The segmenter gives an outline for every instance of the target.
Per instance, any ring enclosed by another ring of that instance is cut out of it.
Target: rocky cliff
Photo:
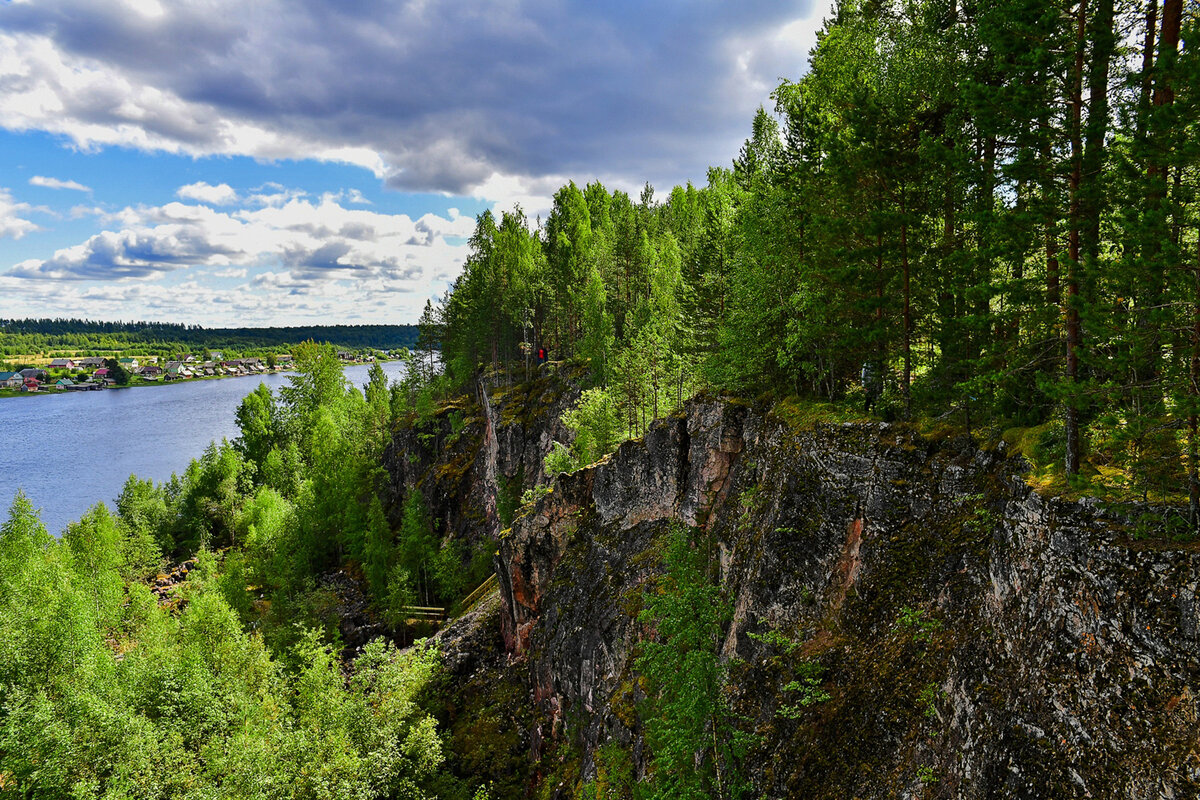
[[[889,425],[800,426],[732,402],[704,401],[654,426],[642,441],[628,442],[602,463],[559,479],[553,493],[517,519],[499,547],[500,623],[511,669],[522,675],[534,704],[529,757],[542,760],[544,790],[564,796],[605,769],[596,756],[606,744],[628,752],[635,773],[644,769],[634,657],[647,630],[636,620],[645,589],[659,572],[664,532],[672,519],[703,528],[717,545],[720,583],[734,604],[720,653],[730,667],[732,708],[756,742],[746,762],[756,795],[768,797],[1122,797],[1200,797],[1200,731],[1196,694],[1200,684],[1200,556],[1194,548],[1128,542],[1122,520],[1092,504],[1043,499],[1024,485],[1020,460],[979,449],[966,439],[931,441]],[[789,697],[789,682],[815,663],[825,699],[803,707]]]
[[[552,440],[567,438],[557,419],[578,394],[571,384],[547,378],[520,389],[491,388],[472,417],[464,403],[458,423],[441,418],[396,440],[390,467],[395,498],[419,485],[434,502],[448,534],[487,540],[499,534],[499,597],[442,634],[447,660],[442,715],[457,768],[495,779],[497,796],[570,797],[589,780],[615,787],[612,752],[634,778],[643,777],[647,763],[641,719],[643,683],[632,665],[650,630],[637,619],[647,592],[660,573],[667,528],[674,520],[701,529],[713,548],[717,578],[734,607],[721,641],[735,723],[754,743],[743,765],[758,797],[913,797],[1200,797],[1200,604],[1200,555],[1195,546],[1129,541],[1125,519],[1097,505],[1042,498],[1025,486],[1020,460],[961,439],[927,440],[899,426],[795,424],[777,413],[717,399],[697,401],[592,467],[559,478],[548,496],[517,510],[511,496],[533,482]],[[810,704],[797,703],[795,678],[819,675],[820,691]]]
[[[383,497],[394,527],[399,523],[403,502],[410,492],[420,489],[429,505],[438,533],[470,544],[493,543],[516,509],[523,489],[546,482],[541,463],[555,441],[570,442],[571,434],[561,422],[561,416],[578,401],[581,373],[567,369],[546,370],[535,380],[512,386],[499,377],[477,383],[472,394],[446,404],[427,420],[401,428],[385,452],[383,462],[388,474]]]

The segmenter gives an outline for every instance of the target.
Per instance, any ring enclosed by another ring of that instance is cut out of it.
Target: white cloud
[[[348,309],[378,321],[417,318],[426,298],[440,295],[465,258],[467,245],[455,243],[472,234],[475,220],[462,216],[386,214],[344,206],[327,196],[318,201],[295,197],[281,204],[225,212],[206,206],[174,202],[159,206],[128,207],[105,218],[113,227],[72,246],[60,249],[49,258],[24,260],[0,275],[0,287],[7,286],[6,298],[49,291],[66,293],[70,314],[83,314],[98,301],[125,303],[126,318],[165,310],[166,296],[151,288],[177,282],[179,276],[204,288],[188,293],[192,300],[178,305],[176,318],[195,319],[202,313],[206,324],[233,302],[243,309],[249,304],[273,321],[288,315],[320,311],[331,319],[344,319]],[[241,289],[231,290],[213,280],[246,279],[252,270],[256,273]],[[306,309],[299,309],[297,298],[306,298]]]
[[[0,188],[0,238],[9,237],[20,239],[26,234],[39,229],[37,225],[21,216],[34,209],[29,204],[17,202],[13,199],[9,190],[5,188]]]
[[[344,190],[344,189],[336,192],[326,192],[321,195],[321,202],[347,203],[353,205],[373,205],[372,201],[362,194],[361,190],[355,189]],[[260,205],[280,205],[283,203],[278,202],[264,203]],[[304,193],[299,193],[294,196],[304,196]]]
[[[101,217],[105,214],[103,209],[97,206],[77,205],[71,208],[68,216],[72,219],[79,219],[84,217],[93,216]]]
[[[544,218],[553,207],[553,194],[571,179],[564,176],[554,175],[536,179],[523,178],[518,176],[494,173],[472,190],[475,198],[491,202],[496,210],[510,210],[518,205],[531,220],[540,215]],[[623,187],[609,185],[610,189]]]
[[[33,186],[55,189],[62,189],[86,192],[90,193],[93,189],[73,180],[62,180],[54,178],[37,175],[30,178],[29,184]]]
[[[288,188],[276,183],[268,183],[251,190],[252,194],[248,195],[244,201],[246,206],[264,206],[279,207],[292,200],[306,197],[307,193],[301,190]],[[335,194],[329,196],[334,199],[338,199]]]
[[[180,187],[176,193],[179,198],[195,200],[212,205],[230,205],[238,202],[238,195],[228,184],[224,183],[214,186],[203,181],[202,181]]]

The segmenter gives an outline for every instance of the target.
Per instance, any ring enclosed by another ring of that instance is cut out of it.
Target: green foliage
[[[498,477],[497,497],[496,501],[497,511],[502,529],[510,526],[520,506],[526,504],[522,497],[523,469],[515,477],[509,478],[502,475]]]
[[[581,466],[593,463],[614,450],[622,438],[615,406],[607,390],[593,387],[583,392],[576,407],[563,414],[562,421],[576,435],[571,447],[574,461]]]
[[[800,646],[800,642],[786,636],[776,629],[769,629],[767,632],[762,634],[750,632],[746,635],[753,641],[760,642],[769,646],[777,649],[788,655],[795,651]]]
[[[435,562],[438,548],[434,535],[427,505],[422,493],[418,490],[409,493],[404,502],[402,520],[398,534],[397,551],[397,562],[408,575],[418,599],[425,605],[430,605],[435,598],[434,572],[436,567]]]
[[[121,365],[117,359],[109,358],[104,360],[104,366],[108,370],[107,377],[113,380],[119,386],[126,386],[130,381],[130,373]]]
[[[438,597],[448,605],[453,601],[463,597],[468,588],[468,573],[464,563],[466,559],[464,546],[459,542],[447,540],[434,555],[432,564],[433,582]]]
[[[542,498],[552,493],[553,489],[551,486],[542,484],[527,489],[522,493],[521,500],[521,511],[527,510]]]
[[[939,719],[939,714],[937,708],[937,702],[945,697],[945,692],[940,689],[936,683],[929,683],[924,686],[918,696],[917,700],[922,712],[927,719],[934,720]]]
[[[823,687],[825,668],[816,661],[805,660],[795,664],[790,657],[801,647],[801,642],[786,636],[776,629],[769,629],[763,634],[748,632],[749,638],[766,646],[775,652],[770,656],[770,662],[794,677],[781,687],[785,699],[776,710],[776,715],[788,719],[800,719],[808,707],[831,700],[831,695]]]
[[[652,628],[654,638],[644,642],[634,668],[644,677],[648,696],[641,714],[650,753],[650,778],[645,798],[707,798],[713,795],[727,796],[738,783],[732,743],[734,739],[722,690],[728,675],[719,657],[721,630],[732,612],[729,603],[709,577],[710,567],[705,546],[694,543],[685,528],[677,525],[671,528],[665,559],[665,573],[647,595],[639,620]]]
[[[613,451],[627,433],[619,417],[609,389],[595,387],[584,391],[575,407],[562,414],[562,423],[575,434],[570,447],[556,441],[544,460],[544,468],[547,475],[552,477],[565,472],[570,472],[596,462]]]
[[[560,474],[571,472],[580,467],[570,448],[559,442],[555,441],[550,452],[544,457],[543,467],[547,476],[552,478]],[[531,494],[529,503],[534,499]]]
[[[123,486],[122,491],[116,500],[118,519],[130,532],[130,538],[140,541],[152,540],[159,550],[170,553],[174,548],[174,539],[170,527],[174,516],[173,499],[168,497],[164,487],[157,487],[150,481],[142,481],[132,474]]]
[[[897,628],[912,630],[912,641],[927,645],[931,643],[934,637],[943,627],[941,620],[930,617],[924,609],[905,606],[901,610],[897,623]]]
[[[753,513],[758,510],[762,499],[760,493],[762,488],[760,484],[756,484],[743,490],[739,497],[739,502],[742,512],[739,516],[738,521],[739,528],[744,530],[748,527]]]
[[[332,342],[397,347],[392,326],[249,331],[69,320],[0,321],[0,355],[25,359],[59,346],[104,354],[171,354],[202,347],[272,350],[295,341],[295,374],[277,398],[261,386],[238,407],[238,441],[213,445],[182,474],[158,486],[130,477],[112,513],[97,505],[55,542],[19,493],[0,532],[0,776],[23,796],[417,797],[442,756],[432,724],[412,703],[435,660],[424,651],[401,655],[372,644],[352,669],[349,685],[321,630],[334,600],[315,577],[358,559],[380,612],[396,625],[412,603],[450,602],[489,570],[492,548],[439,541],[421,493],[409,492],[395,538],[379,503],[380,461],[394,421],[433,421],[443,396],[475,385],[481,366],[532,379],[536,349],[589,364],[591,386],[562,420],[575,436],[546,457],[550,476],[594,462],[702,389],[787,398],[775,411],[797,426],[824,415],[857,420],[845,403],[860,402],[886,418],[919,415],[939,425],[1014,431],[1048,487],[1174,502],[1192,485],[1193,514],[1147,509],[1129,530],[1133,537],[1193,537],[1200,517],[1196,308],[1200,68],[1195,48],[1159,41],[1143,67],[1117,43],[1142,41],[1140,8],[1078,7],[1073,14],[1002,0],[951,9],[926,2],[839,6],[824,25],[804,77],[778,85],[772,110],[759,109],[732,168],[711,169],[705,187],[676,187],[659,203],[649,185],[638,199],[598,184],[562,186],[544,223],[534,227],[520,210],[479,215],[462,273],[440,306],[430,305],[404,341],[407,377],[390,388],[376,367],[363,391],[347,386]],[[721,691],[727,676],[716,651],[729,606],[711,580],[706,548],[678,529],[671,532],[663,576],[644,600],[648,640],[636,662],[648,695],[643,711],[651,768],[646,797],[736,796],[738,747]],[[802,661],[784,688],[783,716],[829,700],[819,663]],[[198,568],[163,604],[140,582],[160,561],[198,554]],[[943,625],[924,610],[904,607],[896,630],[928,649]],[[626,797],[625,755],[612,749],[589,792]],[[984,536],[997,520],[983,505],[964,511],[963,529]],[[796,643],[770,630],[750,636],[788,659]],[[753,487],[741,496],[743,525],[760,505]],[[1193,43],[1200,21],[1188,7],[1181,40]],[[938,710],[931,684],[916,699],[927,715]],[[464,429],[457,410],[449,415],[452,439]],[[936,782],[932,767],[921,766],[918,779]],[[549,487],[521,496],[527,506]]]
[[[101,355],[127,351],[134,355],[155,355],[165,358],[173,358],[189,351],[200,353],[218,349],[230,357],[234,354],[273,356],[275,350],[286,351],[287,346],[310,340],[361,350],[378,350],[389,351],[413,345],[419,335],[415,325],[356,325],[247,328],[205,328],[201,326],[156,322],[111,322],[56,318],[52,319],[0,319],[0,355],[14,355],[46,352],[64,356]]]
[[[303,425],[309,421],[319,409],[330,409],[344,395],[346,386],[341,364],[336,347],[307,341],[294,348],[294,374],[289,377],[289,385],[280,389],[280,397],[288,412],[286,419],[290,424],[301,428],[298,438],[303,439]]]
[[[636,796],[637,786],[631,753],[616,741],[609,741],[599,747],[594,756],[596,775],[594,779],[581,787],[578,796],[584,800],[629,800]]]
[[[417,596],[410,573],[401,564],[397,563],[391,569],[388,575],[386,593],[381,603],[382,613],[385,620],[394,627],[401,627],[405,624],[407,617],[406,610],[417,603]]]
[[[174,521],[174,539],[177,548],[183,548],[184,552],[193,552],[201,547],[223,547],[235,542],[237,510],[252,484],[252,478],[246,462],[237,449],[227,443],[211,444],[200,458],[190,463],[179,485],[175,507],[177,515]]]
[[[243,456],[259,472],[264,470],[269,454],[281,444],[282,437],[281,422],[274,395],[266,384],[260,383],[256,390],[245,397],[234,414],[242,436],[234,443]]]
[[[402,653],[376,639],[351,666],[348,682],[333,651],[314,629],[301,629],[285,660],[273,658],[261,637],[244,629],[237,605],[245,600],[243,554],[231,553],[222,564],[214,554],[203,553],[184,588],[187,601],[177,616],[162,609],[145,585],[122,578],[125,555],[121,521],[98,505],[57,541],[47,535],[26,498],[18,495],[0,532],[0,684],[5,687],[0,726],[0,770],[6,789],[31,797],[359,797],[424,797],[444,758],[435,723],[417,703],[437,668],[438,654],[434,648],[418,647]],[[284,501],[265,489],[247,526],[270,525],[274,505]]]
[[[819,664],[811,660],[800,663],[795,669],[796,678],[785,684],[782,689],[790,700],[794,697],[794,702],[781,705],[777,711],[780,716],[791,719],[797,719],[803,714],[802,709],[831,700],[831,695],[821,687],[825,669]]]
[[[368,525],[365,550],[363,561],[363,568],[372,592],[377,596],[382,596],[386,593],[389,569],[393,556],[393,536],[383,512],[382,505],[377,496],[373,496],[368,514]]]

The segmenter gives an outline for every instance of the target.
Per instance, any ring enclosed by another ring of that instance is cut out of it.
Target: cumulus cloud
[[[289,313],[321,313],[345,319],[347,305],[376,319],[415,318],[425,298],[442,294],[449,276],[457,273],[466,254],[462,239],[472,233],[475,221],[464,216],[427,214],[415,219],[403,214],[388,214],[344,206],[327,195],[318,201],[294,197],[278,205],[222,211],[208,206],[174,202],[159,206],[128,207],[103,218],[112,227],[53,254],[50,258],[24,260],[0,275],[0,287],[10,287],[5,297],[37,294],[46,289],[61,293],[71,283],[85,288],[70,293],[73,313],[83,313],[95,299],[120,297],[144,310],[162,310],[163,295],[146,288],[180,280],[205,287],[177,308],[180,316],[194,319],[196,304],[203,302],[207,313],[220,315],[213,307],[236,301],[244,308],[247,292],[258,298],[256,309],[276,320]],[[374,299],[399,296],[406,298],[395,307],[373,305]],[[308,297],[306,310],[280,298]],[[240,290],[229,290],[228,280],[244,280]],[[203,278],[223,279],[221,284],[204,285]]]
[[[38,226],[22,216],[33,209],[29,204],[17,202],[13,199],[9,190],[4,188],[0,187],[0,238],[9,237],[20,239],[26,234],[38,229]]]
[[[262,186],[252,189],[250,194],[243,200],[245,204],[251,206],[263,206],[280,207],[292,200],[306,197],[307,193],[301,190],[286,187],[277,183],[267,183]],[[327,198],[335,201],[339,199],[339,195],[330,193]]]
[[[92,188],[72,180],[61,180],[56,178],[37,175],[29,179],[29,185],[46,188],[72,190],[90,193]]]
[[[751,113],[782,76],[798,77],[818,19],[811,0],[747,0],[738,4],[666,2],[649,5],[535,0],[495,0],[489,3],[367,2],[349,4],[320,0],[266,0],[248,5],[238,0],[137,0],[136,8],[103,0],[47,0],[34,4],[0,4],[0,125],[15,130],[44,129],[67,137],[82,149],[114,145],[196,154],[240,154],[269,159],[316,158],[365,166],[395,188],[494,197],[489,193],[558,176],[639,184],[645,178],[661,184],[703,178],[705,166],[730,161],[748,130]]]
[[[31,282],[0,274],[0,292],[4,293],[6,311],[16,316],[36,316],[48,307],[70,309],[71,313],[92,319],[118,320],[132,318],[195,319],[195,308],[200,305],[207,310],[203,322],[210,325],[299,324],[333,320],[349,322],[373,322],[394,321],[394,316],[367,312],[371,310],[346,303],[340,292],[354,292],[350,289],[338,289],[337,301],[331,297],[258,293],[243,285],[230,287],[208,285],[196,279],[169,285],[159,282],[129,282],[94,284],[74,282]]]
[[[212,205],[230,205],[238,202],[238,195],[228,184],[224,183],[214,186],[203,181],[202,181],[180,187],[175,194],[181,198],[194,200]]]

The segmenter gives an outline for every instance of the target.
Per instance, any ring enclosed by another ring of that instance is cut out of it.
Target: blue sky
[[[164,320],[211,325],[413,322],[427,299],[439,297],[459,272],[476,213],[520,204],[531,218],[546,211],[553,190],[569,179],[637,191],[647,179],[663,192],[678,182],[702,181],[707,165],[729,163],[748,132],[752,114],[782,78],[799,78],[825,9],[807,2],[566,2],[518,0],[450,4],[436,0],[332,2],[313,0],[29,0],[0,6],[0,315]]]

